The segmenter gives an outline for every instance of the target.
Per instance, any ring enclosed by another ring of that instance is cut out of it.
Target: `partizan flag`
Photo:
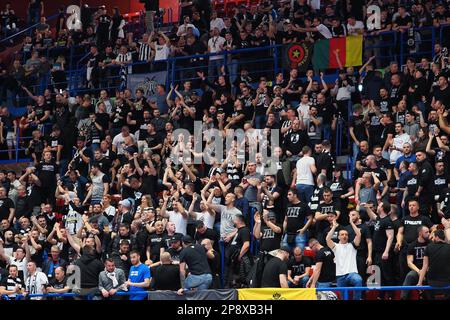
[[[241,300],[317,300],[317,297],[315,288],[304,288],[300,289],[282,288],[253,288],[249,289],[238,289],[238,299]]]
[[[340,68],[336,57],[336,53],[338,54],[341,64],[346,67],[351,66],[357,66],[362,65],[362,61],[363,39],[361,34],[356,36],[352,36],[322,40],[317,41],[314,46],[314,50],[312,60],[314,69],[319,70]]]
[[[286,61],[290,69],[291,68],[297,68],[301,71],[306,71],[308,67],[311,60],[312,44],[301,43],[297,44],[292,44],[286,47]]]

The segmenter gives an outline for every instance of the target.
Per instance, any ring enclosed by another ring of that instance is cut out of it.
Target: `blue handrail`
[[[316,292],[326,291],[330,291],[334,292],[338,291],[343,293],[343,300],[349,300],[349,291],[391,291],[404,290],[408,291],[417,290],[441,290],[450,290],[450,286],[444,287],[422,286],[380,286],[370,287],[362,286],[360,287],[332,287],[316,288]],[[26,296],[27,298],[44,297],[82,297],[84,296],[79,294],[73,293],[65,293],[61,294],[53,293],[47,294],[30,294]],[[148,295],[149,291],[142,290],[129,292],[131,291],[123,292],[125,291],[120,291],[115,294],[118,296],[143,295]],[[83,295],[89,300],[96,295],[91,294],[89,295]],[[16,299],[19,300],[26,297],[23,295],[17,295]],[[297,290],[299,289],[293,288],[290,290]]]

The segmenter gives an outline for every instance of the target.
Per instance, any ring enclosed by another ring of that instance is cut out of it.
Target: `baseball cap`
[[[182,241],[183,237],[182,234],[175,234],[170,238],[170,242]]]
[[[288,253],[292,252],[291,251],[291,249],[287,246],[281,246],[279,250],[284,251]]]
[[[196,224],[196,229],[199,229],[203,227],[204,226],[204,222],[199,220],[197,222],[196,220],[195,226]]]
[[[134,146],[129,146],[123,151],[130,153],[131,155],[138,151],[138,149]]]
[[[182,242],[188,244],[192,243],[193,242],[192,237],[188,236],[190,235],[186,235],[182,237]]]
[[[131,206],[131,202],[127,199],[121,201],[120,200],[119,205],[121,205],[125,207],[130,208]]]

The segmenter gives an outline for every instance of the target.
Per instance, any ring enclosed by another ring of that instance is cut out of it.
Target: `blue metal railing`
[[[374,291],[398,291],[402,290],[409,291],[414,291],[418,290],[422,291],[429,291],[434,290],[442,292],[444,290],[450,290],[450,286],[444,287],[420,286],[381,286],[379,287],[336,287],[316,288],[316,291],[321,292],[325,291],[340,292],[342,296],[341,300],[349,300],[349,293],[355,291],[363,291],[367,292]],[[75,293],[65,293],[61,294],[51,293],[49,294],[31,294],[27,295],[26,298],[49,297],[67,298],[84,297],[88,300],[92,300],[95,295],[92,294],[83,296]],[[148,291],[143,290],[139,291],[128,292],[120,291],[116,293],[116,296],[144,295],[148,295]],[[23,300],[25,296],[20,294],[16,296],[16,300]],[[12,300],[7,296],[3,294],[2,299],[7,300]],[[291,290],[300,290],[292,288]]]

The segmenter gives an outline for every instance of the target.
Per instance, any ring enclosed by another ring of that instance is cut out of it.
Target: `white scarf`
[[[106,275],[107,277],[112,280],[113,286],[113,288],[116,288],[118,285],[118,281],[116,277],[116,273],[114,272],[109,272],[106,270],[105,269]]]

